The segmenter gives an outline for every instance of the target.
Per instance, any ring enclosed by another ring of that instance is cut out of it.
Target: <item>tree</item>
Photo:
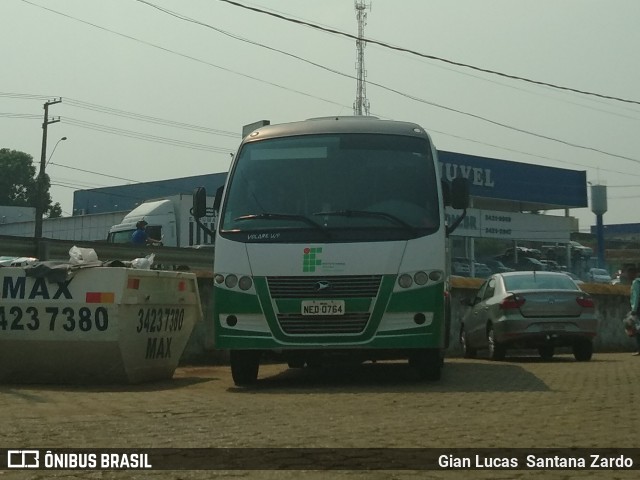
[[[0,185],[0,205],[11,206],[20,206],[35,207],[38,199],[38,190],[37,173],[32,156],[26,153],[2,147],[0,151]],[[44,214],[51,218],[60,217],[62,212],[61,207],[59,203],[52,204],[52,200],[49,192],[50,184],[49,176],[45,174]]]

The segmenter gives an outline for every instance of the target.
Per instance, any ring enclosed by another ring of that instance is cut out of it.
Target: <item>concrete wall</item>
[[[625,334],[622,325],[622,320],[629,310],[629,286],[590,285],[586,283],[582,288],[594,297],[599,319],[599,331],[594,343],[595,352],[635,351],[635,340]],[[212,278],[205,276],[198,279],[201,301],[204,317],[204,321],[196,325],[181,360],[181,364],[220,364],[228,362],[228,352],[214,349],[213,340],[212,292],[213,284]],[[462,355],[458,340],[460,322],[467,308],[460,303],[462,299],[472,297],[482,282],[478,279],[467,279],[457,278],[452,281],[452,318],[451,343],[446,356],[454,357]]]

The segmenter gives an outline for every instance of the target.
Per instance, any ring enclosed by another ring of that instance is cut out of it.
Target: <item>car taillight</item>
[[[516,295],[512,295],[504,299],[500,304],[500,309],[504,310],[519,309],[525,303],[525,299]]]
[[[594,308],[595,305],[593,299],[590,297],[581,296],[576,298],[577,303],[582,307],[585,308]]]

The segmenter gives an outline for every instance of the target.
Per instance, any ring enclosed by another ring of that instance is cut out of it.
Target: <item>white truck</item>
[[[191,209],[193,202],[192,195],[180,194],[157,199],[147,200],[126,215],[119,224],[114,224],[109,230],[107,241],[113,243],[127,243],[131,241],[131,237],[136,228],[137,221],[143,220],[147,222],[146,231],[150,238],[160,240],[164,246],[183,247],[212,244],[214,240],[209,233],[198,225],[191,214]],[[212,209],[201,222],[213,230],[215,222],[214,213]],[[207,200],[208,205],[213,203],[213,196]]]
[[[42,236],[46,238],[63,240],[88,241],[105,240],[111,226],[117,223],[120,223],[127,213],[126,211],[82,215],[76,215],[67,217],[51,218],[43,219],[43,223]],[[16,221],[4,223],[0,223],[0,235],[27,237],[33,237],[35,230],[35,220],[27,221]]]

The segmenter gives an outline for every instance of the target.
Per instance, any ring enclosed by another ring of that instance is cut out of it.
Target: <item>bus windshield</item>
[[[440,216],[435,166],[428,139],[397,135],[363,134],[321,134],[270,139],[244,144],[232,171],[220,224],[220,234],[246,241],[380,241],[394,239],[408,239],[431,234],[440,229]]]

